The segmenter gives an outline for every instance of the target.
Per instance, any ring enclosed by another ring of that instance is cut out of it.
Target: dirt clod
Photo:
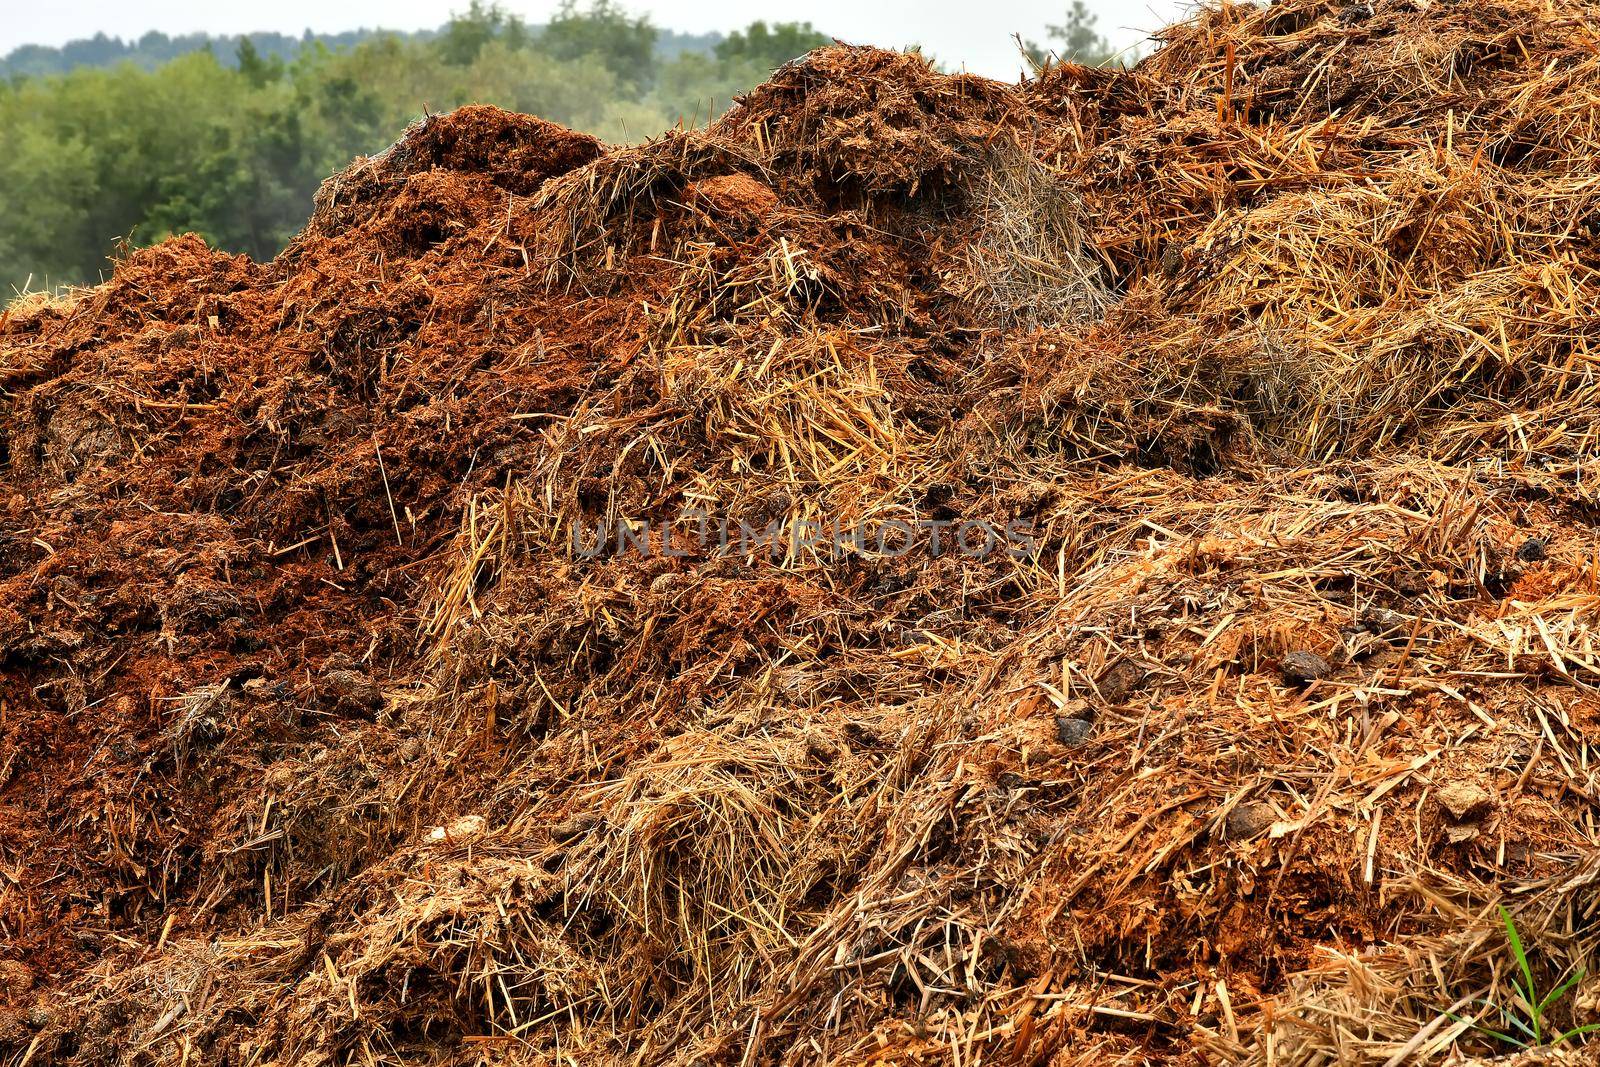
[[[1521,544],[1517,550],[1516,554],[1517,560],[1528,563],[1544,562],[1548,554],[1546,541],[1538,537],[1530,537]]]
[[[383,702],[382,690],[372,678],[362,671],[346,668],[328,671],[322,678],[324,686],[338,702],[351,707],[372,710],[379,708]]]
[[[1480,818],[1492,810],[1495,804],[1494,794],[1481,786],[1471,782],[1449,782],[1436,791],[1435,798],[1448,819],[1461,823]]]
[[[1063,716],[1057,716],[1055,721],[1057,738],[1064,745],[1068,747],[1077,747],[1083,745],[1090,736],[1093,730],[1093,724],[1090,720]]]
[[[1284,655],[1281,661],[1281,675],[1286,684],[1302,686],[1331,677],[1333,673],[1333,668],[1326,658],[1316,653],[1304,650],[1295,650]]]
[[[1410,624],[1406,616],[1399,612],[1385,608],[1370,608],[1362,612],[1360,619],[1362,626],[1371,633],[1389,636],[1405,633]]]
[[[715,214],[727,216],[761,216],[773,210],[778,204],[778,196],[769,186],[750,176],[736,173],[704,179],[689,186],[690,199]]]
[[[1116,662],[1103,673],[1096,683],[1100,695],[1109,705],[1118,705],[1123,703],[1139,689],[1145,678],[1145,672],[1135,663],[1125,658]]]
[[[558,842],[566,842],[583,836],[599,825],[600,819],[596,814],[582,813],[553,824],[550,829],[551,838]]]
[[[1246,802],[1235,806],[1228,814],[1225,821],[1226,836],[1229,840],[1240,841],[1250,840],[1263,834],[1279,819],[1271,804],[1263,802]]]
[[[34,976],[30,968],[20,961],[14,960],[0,960],[0,987],[21,992],[28,990],[33,986]]]

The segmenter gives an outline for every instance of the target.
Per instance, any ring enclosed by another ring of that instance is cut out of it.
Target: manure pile
[[[1539,998],[1600,955],[1600,8],[1564,0],[1289,0],[1203,11],[1130,72],[1062,65],[1017,86],[932,71],[919,56],[834,46],[786,66],[709,128],[626,148],[485,106],[433,117],[323,185],[307,228],[276,261],[259,265],[185,236],[125,255],[105,285],[0,313],[0,1064],[610,1064],[1391,1064],[1496,1056],[1536,1039],[1500,908],[1514,921]],[[1586,975],[1543,1007],[1540,1042],[1596,1019],[1600,984]],[[1583,1059],[1581,1035],[1523,1062]]]

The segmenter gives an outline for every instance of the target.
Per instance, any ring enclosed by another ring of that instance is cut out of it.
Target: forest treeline
[[[6,58],[65,72],[0,79],[0,306],[15,293],[99,281],[119,243],[148,244],[175,233],[196,231],[217,247],[268,260],[303,226],[320,181],[359,155],[380,151],[417,117],[475,101],[542,116],[617,142],[641,140],[678,123],[705,122],[781,64],[829,40],[809,23],[752,24],[728,34],[697,38],[662,30],[611,0],[566,1],[547,24],[533,27],[491,3],[477,0],[439,29],[414,33],[368,33],[331,39],[252,36],[216,40],[146,35],[132,44],[102,37],[56,49],[21,49]],[[1048,27],[1062,55],[1097,62],[1109,54],[1081,0],[1074,0],[1063,25]],[[1046,53],[1028,41],[1027,52],[1039,58]]]
[[[148,70],[192,52],[211,51],[224,66],[235,66],[240,48],[246,40],[257,54],[291,60],[307,49],[319,47],[341,51],[380,37],[397,37],[403,40],[428,41],[438,35],[438,28],[402,31],[378,27],[336,32],[315,32],[308,28],[299,36],[267,31],[231,35],[200,32],[171,35],[153,30],[127,41],[101,32],[57,46],[25,44],[0,57],[0,80],[67,73],[81,67],[105,67],[127,62]],[[660,28],[655,49],[662,59],[671,59],[686,51],[712,52],[725,35],[719,32],[689,33]],[[532,25],[529,31],[538,33],[543,26]]]

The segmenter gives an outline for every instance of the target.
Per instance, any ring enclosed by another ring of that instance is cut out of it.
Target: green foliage
[[[431,29],[402,35],[391,31],[362,29],[337,33],[310,34],[298,37],[272,32],[260,32],[237,36],[196,33],[172,36],[154,30],[133,41],[124,41],[101,33],[91,38],[71,41],[60,47],[25,45],[0,58],[0,79],[62,74],[84,67],[109,67],[128,62],[148,71],[191,52],[211,50],[227,65],[246,41],[259,56],[291,63],[304,51],[315,48],[342,50],[376,38],[397,36],[410,40],[426,40],[435,35]]]
[[[646,16],[632,17],[614,0],[592,0],[587,10],[579,12],[575,0],[562,0],[562,5],[538,39],[539,49],[558,60],[599,62],[621,82],[637,90],[653,83],[656,71],[655,45],[659,33]]]
[[[1073,0],[1060,24],[1046,24],[1049,47],[1043,47],[1031,41],[1023,41],[1025,54],[1037,69],[1045,66],[1052,54],[1059,59],[1089,66],[1104,66],[1116,60],[1118,56],[1108,39],[1096,29],[1098,17],[1088,9],[1083,0]]]
[[[717,60],[703,54],[688,53],[661,67],[656,85],[644,102],[655,111],[691,125],[705,122],[727,108],[735,94],[745,91],[764,80],[771,69],[747,60]],[[637,139],[638,128],[631,128],[632,137],[625,136],[626,131],[607,129],[601,135],[615,139]]]
[[[497,4],[485,4],[478,0],[471,0],[468,12],[454,15],[434,44],[443,63],[454,66],[467,66],[474,62],[486,46],[497,41],[514,50],[525,47],[531,39],[525,23],[517,16],[506,12]]]
[[[110,67],[79,66],[68,73],[0,79],[0,130],[6,131],[0,178],[9,211],[0,214],[0,302],[21,288],[92,283],[102,278],[116,242],[148,243],[193,230],[218,247],[268,260],[304,224],[320,181],[360,154],[377,153],[419,116],[478,101],[538,115],[617,141],[649,137],[676,123],[706,122],[783,62],[826,40],[807,24],[753,24],[725,40],[667,34],[668,49],[647,18],[629,16],[614,0],[596,0],[582,10],[569,0],[545,29],[530,28],[488,0],[475,0],[436,33],[370,36],[348,47],[332,48],[309,36],[288,51],[260,36],[209,39],[150,69],[127,59],[129,46],[113,40],[87,41],[72,56],[108,59]],[[137,45],[144,56],[177,47],[181,39],[154,34]]]
[[[718,59],[729,63],[752,62],[770,70],[829,42],[827,36],[815,30],[809,21],[778,23],[769,27],[765,21],[757,20],[744,30],[732,32],[725,40],[716,45],[715,52]]]
[[[240,38],[236,51],[237,66],[240,73],[253,88],[260,89],[282,78],[285,68],[285,64],[282,58],[276,55],[263,56],[249,37]]]
[[[239,112],[250,85],[240,76],[223,69],[209,53],[195,53],[162,67],[158,78],[127,66],[112,70],[82,70],[60,80],[26,81],[0,103],[0,127],[9,130],[7,152],[0,155],[0,180],[20,207],[0,218],[0,281],[7,291],[29,276],[52,282],[94,280],[110,243],[121,236],[148,237],[152,210],[171,195],[172,181],[206,171],[205,159],[216,150],[218,116]]]
[[[1559,1045],[1589,1033],[1600,1031],[1600,1023],[1588,1023],[1563,1031],[1550,1027],[1549,1014],[1582,980],[1585,973],[1581,970],[1572,973],[1543,995],[1539,994],[1533,968],[1513,918],[1505,906],[1500,906],[1500,912],[1516,974],[1512,984],[1516,995],[1509,1003],[1499,1004],[1483,999],[1484,1011],[1477,1017],[1495,1019],[1494,1027],[1474,1022],[1474,1029],[1513,1048],[1528,1048]]]

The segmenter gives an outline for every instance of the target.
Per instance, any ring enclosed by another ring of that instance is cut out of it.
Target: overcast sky
[[[1000,77],[1012,76],[1018,67],[1011,33],[1042,39],[1046,22],[1057,22],[1070,0],[807,0],[623,0],[629,11],[648,12],[659,26],[686,31],[728,30],[760,17],[772,21],[810,20],[818,29],[851,42],[896,47],[917,43],[947,66]],[[0,4],[0,55],[26,43],[56,45],[100,32],[132,39],[153,28],[171,34],[198,31],[236,33],[269,30],[297,34],[306,28],[327,33],[373,25],[407,30],[435,26],[445,21],[452,9],[465,9],[467,0],[276,0],[234,4],[212,0],[52,0],[46,3],[6,0]],[[1098,28],[1118,46],[1133,44],[1185,9],[1180,0],[1087,0],[1099,18]],[[533,22],[543,22],[557,6],[556,0],[505,0],[501,5]]]

